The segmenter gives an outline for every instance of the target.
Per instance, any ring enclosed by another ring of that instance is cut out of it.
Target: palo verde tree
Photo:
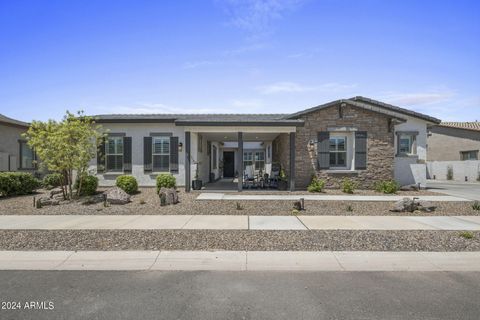
[[[71,199],[75,196],[79,196],[81,192],[83,178],[87,173],[89,161],[96,155],[98,143],[105,135],[100,132],[101,127],[95,124],[94,118],[84,115],[83,111],[80,111],[75,114],[67,112],[63,119],[59,122],[52,120],[45,122],[37,121],[33,121],[29,129],[24,135],[28,142],[28,145],[34,149],[40,161],[40,165],[44,166],[51,171],[62,173],[64,177],[64,182],[62,186],[63,194],[66,199]],[[75,195],[72,187],[74,183],[73,179],[74,171],[79,181]]]

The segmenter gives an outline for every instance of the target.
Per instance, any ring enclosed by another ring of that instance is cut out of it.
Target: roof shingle
[[[478,131],[480,131],[480,122],[476,121],[474,122],[442,122],[441,121],[440,126],[447,127],[462,129]]]

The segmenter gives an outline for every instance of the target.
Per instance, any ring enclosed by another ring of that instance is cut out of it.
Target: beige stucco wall
[[[427,161],[454,161],[461,160],[460,151],[467,151],[480,150],[480,132],[469,130],[460,129],[437,126],[432,128],[431,129],[431,134],[427,140],[428,148]]]

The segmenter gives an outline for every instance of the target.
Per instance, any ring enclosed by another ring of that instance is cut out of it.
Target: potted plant
[[[288,186],[288,178],[286,174],[284,169],[281,169],[279,174],[278,181],[278,189],[283,191],[287,190]]]
[[[196,167],[194,179],[192,182],[192,189],[195,190],[201,190],[202,186],[202,180],[199,179],[198,168],[198,166],[199,162],[195,162]]]

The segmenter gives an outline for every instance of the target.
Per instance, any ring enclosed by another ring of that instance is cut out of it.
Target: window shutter
[[[359,131],[355,132],[355,169],[358,170],[363,170],[367,169],[367,132],[365,131]]]
[[[123,137],[123,164],[124,172],[132,172],[132,137]]]
[[[329,162],[330,164],[330,159],[329,142],[330,134],[327,130],[323,132],[318,132],[317,154],[317,163],[318,169],[329,169],[330,167]]]
[[[172,137],[174,136],[170,137],[170,172],[173,173],[178,173],[179,169],[178,170],[179,165],[178,162],[179,158],[178,151],[179,138],[177,137]]]
[[[101,138],[100,137],[97,149],[97,173],[104,172],[105,168],[105,138]]]
[[[152,171],[152,137],[144,137],[144,170],[145,172]]]

